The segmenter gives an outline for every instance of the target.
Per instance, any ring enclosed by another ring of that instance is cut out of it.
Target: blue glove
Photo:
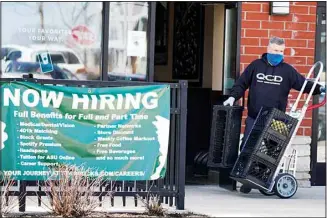
[[[324,95],[326,92],[326,87],[325,86],[321,86],[320,89],[321,94]]]

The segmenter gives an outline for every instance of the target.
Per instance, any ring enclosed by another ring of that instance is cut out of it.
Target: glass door
[[[326,183],[326,105],[314,111],[313,116],[313,123],[312,146],[311,153],[312,167],[311,184],[317,186],[324,186]],[[324,66],[322,74],[320,78],[320,83],[326,86],[326,2],[318,2],[317,12],[316,41],[316,54],[315,61],[322,61]],[[315,104],[319,102],[323,101],[325,96],[317,96],[313,99]]]

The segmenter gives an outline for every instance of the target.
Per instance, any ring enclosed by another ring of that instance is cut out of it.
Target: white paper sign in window
[[[128,31],[127,51],[127,56],[133,56],[142,57],[146,57],[147,50],[146,47],[146,32],[144,31]]]

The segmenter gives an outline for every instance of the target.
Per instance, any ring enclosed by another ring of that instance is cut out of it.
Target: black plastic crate
[[[248,136],[248,137],[245,142],[245,143],[241,152],[244,153],[251,154],[255,153],[258,148],[260,147],[260,142],[262,141],[264,130],[252,129]]]
[[[244,178],[246,176],[247,172],[247,167],[251,159],[251,155],[249,154],[242,153],[237,159],[237,160],[231,172],[231,176],[240,178]]]
[[[276,109],[272,108],[262,108],[247,139],[244,145],[242,152],[252,155],[256,155],[265,160],[273,164],[278,165],[290,140],[293,133],[297,124],[298,120]]]
[[[215,105],[213,108],[213,113],[211,131],[210,145],[209,152],[208,167],[214,167],[228,168],[233,167],[238,155],[238,151],[240,138],[241,124],[242,117],[243,107],[239,106],[232,106],[234,107],[219,105]]]
[[[267,132],[265,132],[259,147],[255,155],[267,161],[276,165],[279,165],[279,163],[284,154],[286,147],[287,149],[288,142],[273,134],[272,135],[269,129]]]
[[[255,134],[252,135],[247,142],[248,146],[243,148],[242,153],[243,153],[257,156],[273,164],[278,165],[281,159],[288,144],[282,139],[277,135],[269,129],[265,132],[260,135],[256,141],[255,138]]]
[[[294,118],[275,108],[268,108],[262,107],[255,121],[253,129],[258,131],[262,131],[263,132],[268,131],[268,129],[276,134],[282,139],[286,141],[289,141],[293,133],[298,122],[298,120]]]
[[[256,156],[245,154],[241,154],[237,160],[232,171],[230,175],[232,178],[244,184],[247,183],[247,184],[251,184],[251,182],[266,188],[269,188],[271,183],[272,183],[274,174],[277,169],[277,166],[266,161]]]

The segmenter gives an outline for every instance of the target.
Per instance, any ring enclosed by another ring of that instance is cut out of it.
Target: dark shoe
[[[240,192],[247,194],[251,192],[252,189],[249,187],[244,186],[246,185],[242,185],[240,188]]]

